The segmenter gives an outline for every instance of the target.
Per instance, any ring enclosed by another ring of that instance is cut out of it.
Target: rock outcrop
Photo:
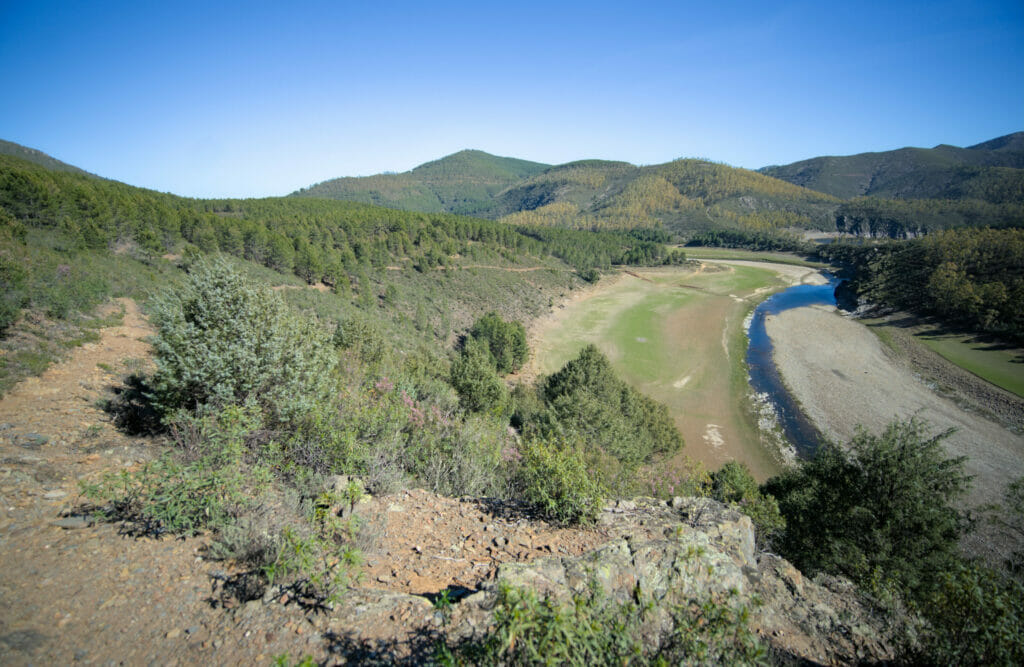
[[[770,553],[756,553],[753,525],[748,517],[713,500],[702,498],[676,498],[670,504],[651,499],[621,501],[606,508],[599,521],[612,537],[610,541],[593,551],[578,557],[545,557],[526,563],[502,564],[496,580],[460,603],[448,631],[466,635],[486,628],[501,583],[567,599],[586,592],[592,580],[598,582],[606,594],[623,602],[638,592],[655,601],[702,599],[727,592],[751,609],[751,627],[768,643],[777,659],[824,664],[844,664],[892,660],[894,653],[891,628],[850,583],[833,577],[806,578],[786,560]]]

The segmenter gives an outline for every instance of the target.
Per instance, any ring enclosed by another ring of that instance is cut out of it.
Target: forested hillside
[[[687,159],[642,167],[619,161],[585,160],[553,166],[489,155],[480,151],[463,151],[404,173],[328,180],[293,194],[356,201],[405,210],[472,214],[525,226],[595,230],[657,228],[685,238],[723,231],[771,235],[785,229],[836,231],[858,235],[900,238],[958,226],[1021,226],[1024,222],[1024,132],[965,148],[942,145],[930,150],[913,148],[843,157],[823,157],[755,172],[705,160]]]
[[[752,172],[702,160],[681,160],[642,168],[625,162],[586,160],[553,166],[492,156],[478,151],[463,151],[404,173],[330,180],[293,194],[365,202],[406,210],[464,213],[502,219],[513,224],[565,227],[575,229],[628,229],[658,227],[678,232],[722,226],[765,230],[785,226],[826,229],[832,226],[831,212],[838,202],[834,198]]]
[[[1019,132],[966,148],[944,145],[929,149],[911,148],[838,157],[833,156],[812,158],[787,165],[766,167],[760,170],[764,174],[845,199],[862,196],[904,199],[949,199],[972,198],[994,203],[1021,202],[1021,184],[1024,165],[1024,132]]]
[[[0,140],[0,155],[8,155],[20,158],[52,170],[65,171],[85,175],[92,175],[87,172],[79,168],[56,159],[38,150],[30,148],[8,141]]]
[[[508,187],[545,169],[548,165],[518,159],[493,156],[481,151],[465,150],[441,159],[423,164],[408,172],[361,177],[338,178],[324,181],[292,194],[299,196],[347,200],[405,210],[435,213],[442,212],[490,217],[496,205],[495,196]]]
[[[853,271],[852,287],[861,295],[873,302],[887,304],[914,312],[941,316],[943,320],[975,330],[998,334],[1024,342],[1024,229],[950,229],[906,242],[889,242],[877,245],[837,244],[821,248],[819,253],[835,262],[847,264]]]

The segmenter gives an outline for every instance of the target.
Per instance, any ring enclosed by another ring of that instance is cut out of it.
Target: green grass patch
[[[954,333],[940,333],[933,330],[926,330],[914,334],[917,339],[930,349],[956,365],[990,382],[1019,396],[1024,397],[1024,351],[1019,348],[982,340],[975,335]]]

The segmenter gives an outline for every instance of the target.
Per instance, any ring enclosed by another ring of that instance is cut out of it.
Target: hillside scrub
[[[333,388],[332,371],[337,361],[323,327],[290,312],[279,296],[244,279],[223,260],[215,259],[196,262],[184,284],[178,290],[166,292],[153,301],[151,319],[158,332],[153,344],[156,370],[152,380],[154,405],[167,417],[181,409],[198,410],[234,404],[259,405],[272,424],[293,421],[327,399]]]
[[[536,419],[534,428],[543,433],[575,433],[583,437],[588,445],[610,456],[627,471],[634,471],[638,465],[655,455],[675,452],[683,447],[682,439],[665,406],[641,394],[616,376],[607,359],[594,345],[588,345],[560,370],[547,378],[538,389],[546,408]]]
[[[956,558],[958,540],[968,526],[965,515],[954,505],[966,492],[970,481],[962,470],[963,458],[949,459],[944,456],[941,441],[948,433],[929,435],[927,425],[916,419],[891,423],[877,436],[863,430],[844,447],[826,442],[812,459],[765,483],[765,490],[776,498],[787,525],[778,544],[780,552],[807,574],[823,571],[846,576],[863,585],[893,585],[916,594],[933,587],[938,573],[944,571]]]
[[[528,353],[525,328],[518,322],[506,322],[495,312],[491,311],[480,318],[475,322],[469,333],[469,338],[485,342],[494,361],[495,367],[498,373],[504,375],[518,370],[526,360]]]

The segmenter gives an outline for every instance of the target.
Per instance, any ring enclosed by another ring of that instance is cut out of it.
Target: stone
[[[68,494],[65,491],[58,489],[46,492],[42,496],[47,499],[56,499],[64,497]]]

